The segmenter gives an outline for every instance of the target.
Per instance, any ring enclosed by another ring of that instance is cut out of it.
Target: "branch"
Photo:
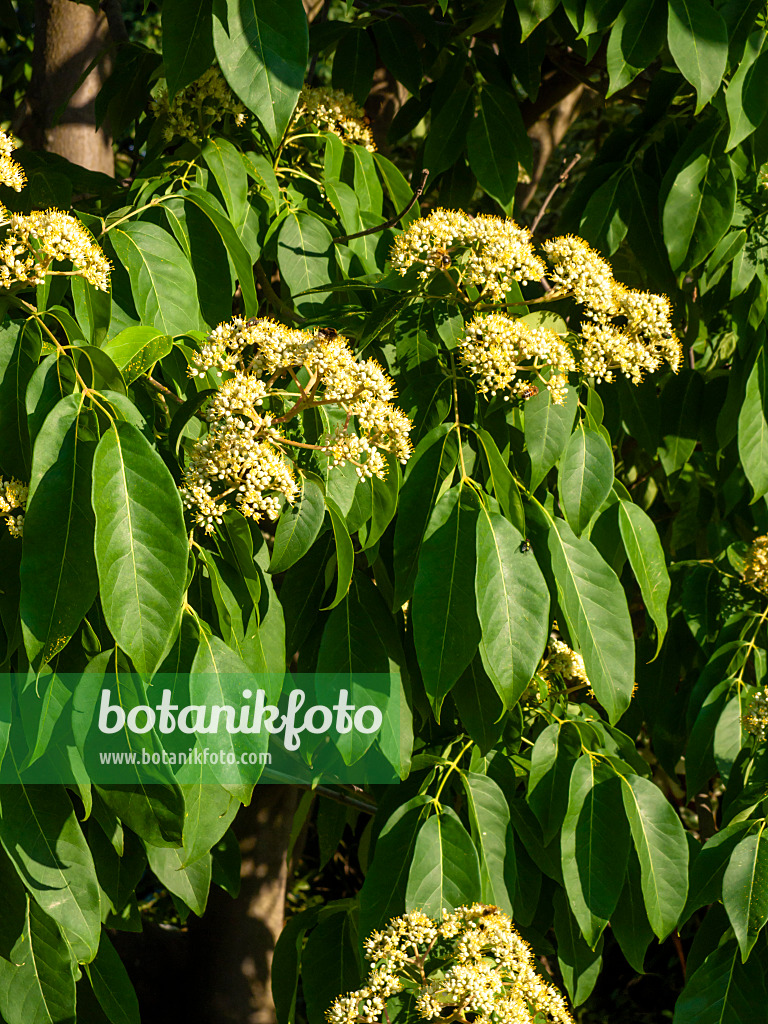
[[[377,226],[358,232],[333,238],[333,243],[344,243],[352,239],[366,236],[374,234],[395,226],[399,220],[407,214],[422,195],[429,173],[429,168],[423,168],[421,181],[418,187],[414,192],[407,206],[399,213],[389,220]]]
[[[178,404],[184,404],[184,399],[178,396],[169,389],[149,375],[147,375],[145,379],[148,384],[162,394]]]
[[[127,42],[129,38],[123,18],[121,0],[101,0],[100,7],[106,17],[110,33],[115,44]]]
[[[560,187],[565,184],[571,171],[581,158],[581,154],[577,153],[562,171],[557,180],[545,198],[531,225],[530,231],[534,234],[552,199]]]

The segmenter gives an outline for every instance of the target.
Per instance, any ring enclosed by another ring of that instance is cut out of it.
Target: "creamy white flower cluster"
[[[560,639],[552,635],[549,641],[544,661],[540,673],[545,679],[550,680],[555,676],[571,681],[579,682],[589,685],[582,655],[574,651]]]
[[[336,999],[326,1014],[329,1024],[373,1024],[383,1019],[389,996],[404,990],[413,995],[416,1011],[421,1019],[473,1020],[477,1024],[574,1024],[562,995],[535,972],[530,946],[519,936],[508,916],[494,906],[475,904],[444,912],[440,921],[434,921],[418,910],[393,919],[382,931],[375,932],[364,942],[366,956],[374,965],[363,988]]]
[[[576,363],[568,345],[555,331],[498,313],[493,313],[486,316],[478,315],[466,326],[466,335],[460,346],[460,357],[470,372],[480,378],[478,388],[479,392],[494,395],[499,391],[508,391],[512,395],[525,397],[531,388],[530,381],[517,379],[518,371],[524,371],[537,376],[544,367],[550,367],[552,372],[546,385],[556,403],[563,403],[568,372],[576,370]],[[534,386],[534,395],[538,389]]]
[[[14,160],[11,155],[16,147],[12,139],[5,133],[0,130],[0,183],[18,192],[22,190],[26,183],[26,177],[22,167]]]
[[[73,273],[82,277],[99,290],[108,291],[111,265],[90,233],[81,222],[71,215],[56,209],[34,211],[27,215],[2,211],[7,228],[6,236],[0,246],[0,286],[7,288],[16,283],[40,284],[47,273],[59,273],[50,269],[53,262],[68,261],[72,263]]]
[[[423,264],[419,277],[426,279],[452,266],[458,269],[460,283],[476,287],[482,294],[501,301],[514,283],[541,279],[547,267],[534,250],[530,231],[517,225],[512,219],[486,215],[472,216],[460,211],[438,209],[412,224],[396,238],[390,253],[390,260],[394,269],[404,276],[413,265]]]
[[[194,511],[195,522],[211,533],[232,499],[246,516],[276,518],[283,500],[292,501],[298,491],[290,455],[294,442],[284,434],[283,424],[306,409],[321,405],[334,405],[346,412],[346,423],[311,447],[327,454],[333,467],[352,462],[360,479],[375,476],[383,478],[387,471],[386,452],[405,463],[413,452],[409,438],[412,422],[392,404],[397,396],[392,381],[375,360],[357,360],[345,338],[330,330],[314,332],[292,329],[266,318],[247,321],[239,317],[220,325],[208,336],[189,371],[193,375],[233,373],[210,399],[203,413],[208,422],[208,433],[193,447],[182,490],[185,505]],[[281,378],[297,378],[301,370],[306,382],[290,394],[277,385]],[[286,401],[292,404],[287,412],[283,412]]]
[[[610,265],[583,240],[574,236],[562,236],[544,242],[543,246],[551,267],[549,278],[555,287],[552,297],[572,296],[583,308],[584,321],[581,331],[579,367],[583,373],[609,382],[614,379],[614,371],[618,370],[634,383],[639,383],[645,374],[656,370],[666,361],[674,372],[678,372],[682,358],[682,346],[671,325],[671,306],[667,296],[627,288],[615,280]]]
[[[20,538],[23,533],[24,512],[28,498],[28,486],[15,478],[5,480],[0,476],[0,515],[5,516],[5,522],[12,537]]]
[[[163,131],[164,137],[168,143],[177,138],[199,142],[210,136],[213,129],[221,124],[228,114],[238,126],[245,124],[247,117],[246,107],[239,101],[227,83],[218,67],[212,65],[196,80],[177,93],[171,102],[166,90],[162,90],[153,102],[155,116],[164,118]]]
[[[321,86],[313,88],[305,85],[300,94],[294,120],[296,124],[307,123],[322,131],[328,131],[336,135],[345,142],[361,145],[370,152],[376,152],[373,137],[363,109],[355,102],[353,98],[341,90]]]
[[[756,538],[752,543],[746,555],[743,577],[744,583],[764,595],[768,596],[768,535],[763,535]]]
[[[768,687],[765,687],[754,695],[742,720],[742,724],[747,732],[756,737],[761,741],[765,741],[768,727]]]

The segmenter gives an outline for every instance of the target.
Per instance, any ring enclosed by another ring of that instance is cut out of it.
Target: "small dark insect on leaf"
[[[618,315],[610,318],[610,323],[614,326],[620,328],[626,327],[629,321],[627,317],[623,315]]]
[[[531,544],[529,540],[526,539],[521,542],[519,550],[521,554],[526,554],[530,552],[531,548]]]

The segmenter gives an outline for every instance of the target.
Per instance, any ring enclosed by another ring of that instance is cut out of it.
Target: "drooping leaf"
[[[662,546],[655,524],[639,506],[631,502],[619,501],[619,523],[621,534],[630,564],[640,587],[646,608],[657,628],[657,655],[660,650],[667,630],[667,603],[671,585]]]
[[[768,372],[765,350],[761,347],[747,381],[746,393],[738,418],[738,445],[741,462],[747,477],[753,489],[753,502],[762,497],[768,490]]]
[[[671,54],[683,76],[695,87],[697,95],[696,115],[708,103],[718,89],[723,78],[728,57],[728,34],[722,15],[706,0],[669,0],[668,44]]]
[[[101,939],[97,956],[87,967],[87,973],[97,999],[112,1024],[139,1024],[140,1019],[138,998],[123,963],[106,934]]]
[[[762,1024],[768,1022],[768,996],[763,965],[757,957],[752,958],[745,964],[741,964],[739,947],[735,940],[730,939],[717,946],[697,969],[689,975],[685,986],[675,1006],[673,1024],[742,1024],[746,1021]]]
[[[579,930],[577,923],[565,895],[561,890],[555,894],[555,909],[554,926],[557,943],[558,961],[568,994],[576,1007],[585,1001],[591,993],[598,979],[602,965],[602,935],[593,950],[585,941]]]
[[[723,877],[722,890],[723,902],[741,950],[742,962],[746,961],[756,942],[760,931],[768,920],[768,840],[761,828],[757,834],[747,836],[740,841],[733,850]]]
[[[137,428],[127,423],[117,422],[102,436],[94,456],[92,501],[96,520],[95,551],[105,619],[114,637],[141,673],[151,673],[157,668],[171,644],[178,628],[186,582],[188,547],[179,493],[166,466]]]
[[[544,388],[537,395],[526,401],[524,426],[526,445],[531,461],[531,491],[535,490],[552,467],[557,463],[563,452],[571,432],[577,408],[577,398],[575,390],[569,387],[562,405],[555,404],[548,389]]]
[[[575,534],[580,535],[610,493],[613,484],[614,472],[613,456],[610,447],[602,435],[594,428],[580,423],[568,440],[561,459],[558,477],[558,486],[561,504],[567,520]]]
[[[453,809],[444,807],[441,812],[428,818],[419,831],[416,841],[406,892],[406,910],[419,909],[429,916],[440,918],[443,909],[454,910],[459,906],[479,900],[481,895],[480,867],[477,853],[470,837]]]
[[[504,794],[496,782],[487,776],[472,772],[461,775],[468,801],[471,831],[480,862],[481,898],[484,903],[497,906],[511,915],[512,905],[507,886],[505,867],[510,860],[514,860],[514,847],[508,842],[509,808]]]
[[[664,42],[666,23],[665,0],[628,0],[619,13],[609,36],[607,52],[607,65],[610,81],[608,97],[625,87],[654,60]]]
[[[13,961],[0,960],[0,1011],[7,1024],[75,1024],[75,978],[71,950],[54,921],[28,897],[26,919],[23,941],[18,942],[13,954]]]
[[[164,64],[169,97],[171,101],[176,94],[203,74],[211,65],[215,58],[212,40],[212,29],[211,0],[203,0],[191,7],[183,0],[167,0],[162,6],[162,37]]]
[[[272,145],[276,147],[288,126],[302,86],[308,58],[308,26],[301,0],[213,0],[213,40],[216,55],[223,73],[229,84],[242,101],[259,119]]]
[[[314,479],[304,476],[301,482],[301,490],[293,505],[288,506],[281,515],[277,527],[274,545],[270,562],[270,572],[275,573],[286,570],[301,558],[311,547],[319,533],[325,514],[325,503],[322,488]]]

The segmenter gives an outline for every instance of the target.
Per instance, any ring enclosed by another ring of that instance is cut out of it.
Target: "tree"
[[[302,1],[220,0],[199,7],[163,0],[160,52],[133,21],[95,105],[118,141],[116,182],[48,154],[5,146],[4,322],[0,339],[0,470],[10,529],[3,535],[2,658],[0,844],[6,911],[0,930],[0,1013],[6,1021],[137,1019],[131,988],[108,932],[136,929],[152,907],[177,925],[204,913],[211,884],[236,892],[238,871],[231,821],[270,772],[160,765],[137,777],[94,777],[101,691],[113,694],[115,720],[142,705],[147,725],[167,688],[176,706],[241,703],[242,677],[258,674],[272,694],[306,684],[319,702],[346,690],[383,714],[381,734],[311,748],[325,790],[293,759],[288,777],[306,786],[293,830],[316,813],[323,857],[354,834],[363,885],[337,899],[313,898],[288,921],[275,950],[273,988],[278,1022],[318,1021],[336,996],[363,983],[362,940],[392,917],[417,908],[434,917],[475,901],[509,912],[543,970],[588,1019],[764,1020],[764,883],[768,437],[765,406],[765,3],[703,1],[326,4],[309,25]],[[408,96],[389,126],[384,157],[361,111],[377,73]],[[113,734],[140,755],[183,750],[157,723]],[[20,24],[8,28],[7,108],[29,59]],[[389,1021],[418,1014],[412,991],[386,995]],[[667,980],[653,992],[638,979],[647,968]],[[357,1005],[344,1003],[338,1020],[357,1020]],[[245,740],[221,733],[236,758]]]

